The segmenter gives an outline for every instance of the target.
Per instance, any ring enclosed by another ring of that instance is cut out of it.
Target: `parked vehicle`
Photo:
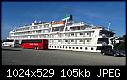
[[[124,50],[112,50],[113,57],[114,56],[126,56],[126,54]]]
[[[19,45],[23,48],[30,49],[37,49],[35,50],[42,49],[48,49],[48,40],[46,39],[29,39],[25,40],[22,40],[21,45]]]
[[[5,47],[18,47],[19,45],[19,40],[13,40],[7,39],[2,41],[2,46]]]
[[[101,53],[104,55],[112,55],[116,57],[117,56],[126,56],[126,54],[124,50],[120,50],[108,49],[103,49]]]

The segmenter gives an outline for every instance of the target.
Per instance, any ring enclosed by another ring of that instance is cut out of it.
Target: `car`
[[[102,49],[102,53],[101,51],[102,55],[113,55],[114,57],[119,56],[126,56],[126,54],[124,50],[120,50],[110,49],[104,49],[103,51]]]
[[[125,50],[112,50],[113,57],[114,56],[126,56]]]

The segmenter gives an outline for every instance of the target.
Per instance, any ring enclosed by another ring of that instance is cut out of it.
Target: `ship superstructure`
[[[70,16],[67,16],[63,19],[61,21],[55,22],[57,21],[45,22],[40,22],[34,21],[32,24],[17,28],[12,31],[10,31],[8,39],[16,39],[20,40],[27,39],[48,39],[49,43],[48,47],[50,48],[48,49],[53,49],[70,50],[79,51],[96,52],[101,52],[102,47],[112,47],[112,45],[110,39],[111,38],[114,36],[114,32],[111,31],[101,26],[96,26],[92,25],[82,22],[77,22],[79,23],[73,21],[72,15],[68,15]]]

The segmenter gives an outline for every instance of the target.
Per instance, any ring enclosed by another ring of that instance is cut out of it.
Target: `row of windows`
[[[83,47],[74,47],[62,46],[50,46],[50,48],[59,48],[72,49],[83,49]],[[85,47],[85,50],[88,50],[88,47]],[[95,48],[91,47],[91,51],[92,50]]]
[[[56,42],[61,42],[62,40],[50,40],[50,42],[53,42],[51,43]],[[86,42],[84,41],[89,42],[91,41],[89,40],[87,40],[83,39],[85,40],[82,39],[80,40],[78,41],[80,42],[84,42],[82,41]],[[64,40],[66,42],[74,42],[78,40],[76,40]]]
[[[37,26],[28,27],[17,29],[15,30],[17,31],[22,31],[26,30],[35,29],[45,28],[49,28],[49,24],[44,24],[46,25],[40,26],[39,25]],[[37,24],[38,23],[34,23],[36,26]],[[24,25],[27,26],[29,25]],[[30,26],[31,26],[31,25],[30,24]]]
[[[26,35],[39,33],[45,33],[50,31],[48,30],[38,30],[34,31],[30,31],[17,33],[13,33],[12,35]]]

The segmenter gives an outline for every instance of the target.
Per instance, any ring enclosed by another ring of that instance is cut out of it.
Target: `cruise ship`
[[[39,21],[35,21],[31,24],[29,25],[25,25],[18,28],[16,28],[9,32],[9,37],[6,38],[9,39],[13,39],[20,40],[20,41],[24,39],[48,39],[48,48],[51,49],[71,50],[76,51],[96,52],[101,52],[101,51],[103,47],[110,48],[108,47],[113,48],[112,41],[110,39],[113,37],[115,33],[108,29],[103,27],[104,26],[97,26],[93,25],[83,22],[75,22],[72,15],[68,15],[63,18],[63,19],[59,21],[43,22]]]

